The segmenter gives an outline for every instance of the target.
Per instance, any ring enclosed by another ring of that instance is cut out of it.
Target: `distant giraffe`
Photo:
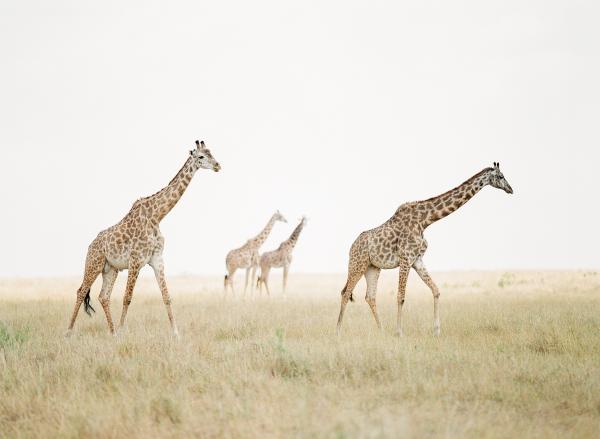
[[[467,202],[478,192],[487,185],[503,190],[512,195],[512,189],[500,170],[499,163],[494,163],[494,167],[486,168],[457,187],[439,196],[422,201],[412,202],[401,205],[390,219],[378,227],[361,233],[351,247],[347,282],[342,291],[341,306],[336,330],[339,334],[345,308],[348,300],[353,301],[353,290],[360,277],[364,275],[367,283],[366,300],[370,307],[378,327],[381,328],[376,308],[376,286],[381,269],[391,269],[399,267],[399,279],[397,301],[398,310],[396,326],[397,335],[402,335],[401,317],[407,279],[410,268],[414,268],[424,282],[431,289],[434,300],[434,334],[439,337],[440,329],[439,306],[438,307],[439,291],[422,262],[422,257],[427,249],[427,242],[423,236],[423,232],[428,226],[455,211]]]
[[[261,269],[261,272],[257,282],[260,289],[259,291],[262,293],[262,284],[264,284],[268,295],[270,296],[270,293],[268,283],[268,278],[271,268],[283,267],[283,295],[285,299],[286,291],[287,279],[290,265],[292,261],[292,254],[301,232],[307,222],[307,218],[303,216],[298,225],[287,240],[283,241],[277,249],[273,251],[267,252],[261,255],[259,264]]]
[[[232,294],[234,294],[233,283],[233,278],[235,271],[239,268],[245,268],[246,272],[244,292],[245,297],[249,279],[250,271],[252,271],[251,288],[253,290],[255,280],[256,270],[259,260],[259,250],[268,237],[276,221],[281,221],[287,223],[287,221],[278,210],[272,216],[262,231],[255,237],[250,239],[241,247],[230,251],[226,257],[226,263],[227,273],[224,278],[224,293],[226,296],[228,287],[231,289]]]
[[[181,169],[165,188],[151,196],[137,200],[128,213],[119,223],[99,233],[89,246],[85,264],[84,279],[78,291],[74,309],[67,333],[71,333],[82,301],[89,316],[94,310],[90,303],[90,289],[97,276],[102,272],[103,282],[99,299],[105,312],[110,332],[115,333],[110,310],[110,296],[119,271],[128,269],[128,276],[119,327],[123,327],[135,284],[140,270],[147,263],[153,268],[167,311],[173,333],[177,336],[178,332],[171,308],[171,301],[164,275],[164,267],[162,255],[164,244],[164,239],[159,229],[159,224],[181,198],[196,171],[201,168],[218,172],[221,168],[203,142],[196,141],[196,148],[190,152],[189,156]]]

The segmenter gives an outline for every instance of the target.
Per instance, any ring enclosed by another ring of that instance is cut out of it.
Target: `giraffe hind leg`
[[[114,285],[116,279],[118,275],[118,270],[106,264],[102,274],[103,278],[103,281],[100,294],[99,295],[99,300],[102,306],[106,316],[108,326],[110,333],[114,335],[114,325],[112,320],[112,316],[110,310],[110,298]]]
[[[340,333],[341,326],[346,305],[349,300],[354,301],[352,296],[353,290],[363,274],[362,272],[353,272],[349,274],[347,282],[342,292],[340,312],[338,317],[337,328],[337,333]]]
[[[230,290],[233,298],[235,298],[235,293],[233,285],[234,277],[235,271],[236,273],[237,268],[233,268],[228,266],[227,269],[228,273],[225,275],[224,286],[224,298],[228,298],[227,297],[228,290]]]
[[[340,311],[337,326],[337,332],[339,335],[346,305],[349,300],[353,302],[353,291],[357,283],[366,271],[369,266],[368,241],[368,233],[362,232],[352,245],[350,251],[350,257],[348,269],[348,276],[346,284],[341,293],[342,294]]]
[[[381,329],[381,324],[378,315],[376,305],[376,292],[377,284],[379,276],[381,269],[374,266],[370,265],[367,269],[364,275],[367,285],[367,289],[365,299],[370,307],[374,317],[378,329]]]
[[[91,312],[95,311],[90,303],[90,293],[91,287],[94,282],[103,269],[105,263],[105,259],[102,253],[98,250],[97,241],[95,240],[90,246],[87,254],[83,281],[77,292],[76,300],[69,326],[68,325],[67,335],[69,335],[73,328],[80,308],[82,303],[84,304],[84,309],[91,317]]]
[[[262,283],[264,284],[266,291],[268,297],[270,297],[270,292],[268,282],[269,275],[270,271],[270,267],[266,267],[264,271],[261,274],[262,279]]]

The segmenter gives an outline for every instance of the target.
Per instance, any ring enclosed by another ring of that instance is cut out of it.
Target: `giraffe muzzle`
[[[222,169],[221,168],[220,164],[216,163],[218,164],[215,164],[213,168],[214,172],[218,172]]]

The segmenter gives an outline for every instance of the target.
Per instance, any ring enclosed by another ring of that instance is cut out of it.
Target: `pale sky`
[[[302,213],[310,218],[296,249],[292,272],[345,272],[349,247],[360,232],[385,222],[400,204],[446,192],[496,160],[516,193],[512,196],[488,186],[464,207],[425,231],[430,246],[424,260],[429,270],[599,268],[600,257],[598,177],[600,137],[600,3],[592,1],[414,2],[387,1],[156,2],[12,1],[0,2],[0,148],[1,226],[0,276],[82,275],[86,248],[99,231],[119,221],[137,198],[154,193],[168,183],[186,159],[195,139],[204,139],[223,168],[220,174],[199,170],[182,200],[162,223],[167,273],[223,274],[225,253],[257,233],[277,208],[288,218],[289,224],[278,224],[262,250],[271,250],[290,234]]]

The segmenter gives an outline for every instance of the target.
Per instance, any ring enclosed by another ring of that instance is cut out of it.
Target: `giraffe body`
[[[351,246],[347,281],[342,291],[341,305],[337,328],[339,334],[346,304],[353,299],[353,289],[363,275],[367,283],[367,290],[365,298],[370,307],[377,325],[381,327],[376,307],[376,288],[380,270],[399,268],[398,294],[397,298],[398,310],[396,328],[397,334],[401,336],[401,312],[404,301],[406,284],[410,268],[414,269],[431,290],[434,298],[434,334],[439,335],[440,330],[439,307],[439,291],[423,264],[422,258],[426,251],[428,244],[424,236],[424,231],[428,226],[458,209],[488,184],[512,194],[512,189],[500,171],[499,164],[495,163],[493,168],[486,168],[459,186],[439,196],[427,200],[402,204],[396,211],[393,216],[380,226],[361,233]]]
[[[68,334],[72,330],[81,304],[84,303],[85,311],[89,314],[94,310],[89,301],[91,285],[102,272],[103,281],[99,299],[105,312],[110,332],[115,333],[110,308],[110,296],[119,271],[128,269],[128,277],[120,323],[123,327],[137,277],[142,267],[148,264],[153,268],[165,305],[174,335],[178,333],[171,309],[171,301],[164,275],[164,264],[162,256],[164,245],[164,239],[159,228],[160,222],[181,198],[196,171],[201,168],[219,171],[220,166],[203,143],[196,141],[197,148],[189,152],[190,156],[178,173],[165,188],[153,195],[137,200],[123,219],[118,223],[100,232],[88,248],[83,281],[78,291],[75,306],[68,330]]]
[[[247,290],[249,278],[251,277],[251,292],[255,283],[256,270],[259,264],[259,250],[268,237],[277,221],[288,222],[279,211],[276,211],[269,220],[267,224],[259,234],[253,238],[249,239],[242,247],[231,250],[226,257],[226,265],[227,273],[224,279],[224,294],[226,294],[229,288],[234,296],[233,281],[235,272],[239,269],[246,269],[246,274],[244,292],[244,297]]]
[[[307,221],[307,217],[302,217],[300,222],[286,241],[282,242],[276,250],[265,252],[260,258],[260,266],[261,272],[258,281],[259,291],[262,292],[262,285],[264,284],[268,295],[270,296],[268,281],[269,273],[272,268],[283,268],[283,296],[285,297],[289,268],[291,264],[293,255],[293,251],[300,235]]]

